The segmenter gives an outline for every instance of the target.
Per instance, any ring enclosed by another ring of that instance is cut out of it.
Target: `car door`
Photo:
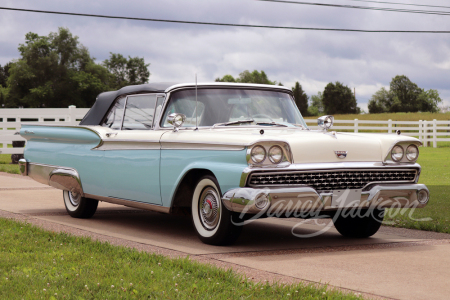
[[[160,138],[165,131],[154,131],[155,112],[158,116],[163,99],[161,95],[153,94],[140,94],[132,95],[116,100],[106,120],[104,125],[110,128],[101,147],[104,152],[103,160],[106,192],[108,197],[154,204],[161,204],[160,183]]]

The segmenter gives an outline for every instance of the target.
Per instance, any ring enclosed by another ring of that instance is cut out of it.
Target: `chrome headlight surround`
[[[317,121],[319,127],[326,131],[333,126],[334,121],[334,117],[331,115],[326,115],[318,118]]]
[[[384,164],[411,164],[416,162],[419,155],[419,151],[418,147],[422,145],[422,144],[419,140],[413,141],[398,141],[393,144],[389,150],[385,157]],[[396,157],[394,155],[396,151],[400,154],[402,151],[402,158]],[[417,153],[415,157],[411,157],[412,152]],[[408,158],[408,156],[408,150],[410,154]]]
[[[411,162],[413,162],[417,161],[419,154],[419,150],[417,146],[413,144],[412,144],[408,146],[405,152],[406,159]]]
[[[391,157],[394,162],[399,162],[403,159],[404,155],[404,150],[402,146],[398,145],[397,145],[393,147],[391,151]]]
[[[289,144],[287,142],[277,141],[263,141],[255,143],[247,148],[247,161],[249,166],[258,167],[285,167],[293,163],[292,154]],[[265,156],[263,160],[255,159],[256,151],[261,151],[258,153],[262,154],[261,148],[264,149]]]
[[[169,115],[167,119],[168,123],[174,126],[174,131],[178,131],[178,128],[182,126],[186,119],[186,117],[184,114],[178,113],[173,113]]]
[[[271,147],[268,152],[268,157],[270,161],[274,164],[278,164],[278,163],[282,162],[283,158],[283,151],[281,147],[277,145],[275,145]]]
[[[256,146],[252,148],[250,153],[251,159],[254,163],[259,164],[266,160],[267,154],[265,148],[259,145]]]

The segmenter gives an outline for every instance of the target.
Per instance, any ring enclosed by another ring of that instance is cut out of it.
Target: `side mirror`
[[[186,119],[186,116],[183,114],[177,113],[173,113],[168,116],[168,123],[173,125],[174,127],[174,132],[178,131],[178,128],[182,126]]]
[[[334,121],[334,117],[330,115],[326,115],[318,118],[317,122],[319,127],[320,127],[325,131],[326,131],[333,126]]]

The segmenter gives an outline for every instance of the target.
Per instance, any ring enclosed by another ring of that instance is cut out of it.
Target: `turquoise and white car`
[[[334,120],[330,115],[318,119],[321,130],[309,130],[294,102],[291,90],[282,86],[222,83],[187,84],[152,83],[125,87],[119,90],[100,94],[93,106],[78,126],[51,126],[23,125],[20,134],[27,139],[24,157],[20,162],[21,172],[40,182],[62,190],[67,213],[76,219],[93,217],[99,201],[173,214],[178,213],[190,214],[199,237],[205,243],[219,245],[230,244],[236,240],[244,224],[250,220],[265,217],[332,218],[337,229],[342,235],[359,238],[371,236],[379,230],[385,207],[424,207],[430,198],[427,186],[418,183],[421,167],[416,163],[421,143],[418,139],[395,134],[340,133],[329,130]]]

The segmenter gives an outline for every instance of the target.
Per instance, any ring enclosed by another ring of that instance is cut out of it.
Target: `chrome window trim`
[[[216,87],[221,88],[254,88],[264,90],[279,90],[284,92],[288,92],[291,94],[293,94],[292,90],[287,87],[283,86],[270,85],[260,84],[254,84],[232,83],[225,83],[216,82],[212,83],[201,83],[197,84],[197,88],[212,88]],[[164,91],[167,93],[172,92],[176,90],[184,89],[195,88],[196,84],[194,83],[183,83],[181,84],[177,84],[169,87]]]
[[[279,88],[278,92],[285,92],[291,96],[291,100],[296,106],[292,90],[283,86],[279,86],[256,84],[225,84],[211,83],[209,84],[199,84],[197,89],[208,88],[213,88],[234,89],[239,88],[241,89],[250,88],[258,90],[268,90],[277,91]],[[172,93],[180,90],[189,89],[195,89],[196,87],[195,83],[191,84],[185,83],[187,84],[178,84],[170,87],[165,90],[165,99],[161,111],[159,115],[159,119],[154,128],[156,130],[171,130],[174,128],[167,128],[161,126],[162,118],[166,109]],[[251,126],[238,126],[245,128],[267,128],[267,126],[259,125],[255,125]],[[213,129],[220,129],[212,126],[198,126],[198,128]],[[310,130],[307,126],[303,116],[300,111],[300,116],[301,116],[306,126],[305,130]],[[285,127],[293,129],[303,130],[301,127]],[[196,130],[196,127],[190,127],[186,128],[178,128],[181,129],[187,129]],[[221,130],[225,127],[220,127]]]

